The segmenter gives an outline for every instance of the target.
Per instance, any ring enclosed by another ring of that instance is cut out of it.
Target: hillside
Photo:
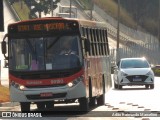
[[[159,11],[158,13],[159,9],[159,0],[121,0],[120,3],[121,1],[121,6],[130,14],[136,23],[145,29],[149,32],[155,35],[158,35],[158,17]],[[115,0],[113,1],[117,2],[117,0]]]
[[[159,0],[120,0],[120,19],[121,23],[122,23],[129,27],[136,29],[143,28],[143,30],[150,32],[152,34],[157,36],[158,34],[158,14]],[[117,19],[117,16],[118,0],[94,0],[94,3],[104,10],[107,13],[114,18]],[[79,0],[79,2],[83,3],[86,7],[84,8],[89,9],[90,9],[91,1],[89,0]]]

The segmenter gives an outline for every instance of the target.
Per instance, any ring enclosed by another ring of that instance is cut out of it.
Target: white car
[[[146,88],[154,89],[154,74],[151,68],[149,63],[148,62],[145,58],[123,58],[122,60],[121,58],[119,62],[118,62],[116,67],[115,67],[113,79],[114,79],[114,87],[117,89],[122,89],[123,86],[140,85],[145,85]]]

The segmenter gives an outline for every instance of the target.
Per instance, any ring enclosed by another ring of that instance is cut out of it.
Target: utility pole
[[[70,0],[70,18],[71,18],[72,6],[72,0]]]
[[[159,5],[158,18],[158,36],[159,46],[160,48],[160,0],[159,1]]]
[[[116,12],[118,12],[117,25],[117,63],[119,60],[119,32],[120,34],[119,29],[120,15],[120,0],[118,0],[118,11]]]
[[[21,0],[21,9],[23,9],[23,0]]]
[[[51,0],[51,17],[53,17],[53,0]]]
[[[93,18],[93,11],[94,5],[93,0],[90,0],[91,5],[90,10],[91,10],[90,13],[90,20],[94,19]]]
[[[117,50],[119,47],[119,28],[120,16],[120,0],[118,0],[118,12],[117,25]]]

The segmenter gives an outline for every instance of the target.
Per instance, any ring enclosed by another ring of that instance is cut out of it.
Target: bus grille
[[[36,95],[26,95],[27,99],[29,100],[33,100],[46,99],[51,99],[58,98],[62,98],[66,97],[66,94],[68,93],[57,93],[59,94],[54,94],[50,97],[41,97],[40,94]]]
[[[28,88],[44,88],[57,87],[62,87],[66,85],[67,84],[59,84],[55,85],[44,85],[32,86],[25,86]]]
[[[20,75],[19,78],[26,79],[43,79],[56,78],[67,77],[73,74],[70,72],[63,72],[59,73],[61,72],[55,74],[49,73],[51,74],[42,74],[44,75],[40,74],[36,74],[26,75]]]

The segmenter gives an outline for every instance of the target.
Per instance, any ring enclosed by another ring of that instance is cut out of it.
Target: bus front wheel
[[[37,109],[40,110],[44,110],[45,108],[45,102],[38,102],[36,103],[37,105]]]
[[[52,101],[47,101],[46,104],[46,109],[53,109],[54,107],[54,102]]]
[[[30,103],[28,102],[21,102],[20,104],[21,110],[22,112],[26,111],[30,111]]]
[[[37,109],[40,110],[49,109],[53,109],[54,107],[54,102],[52,101],[47,101],[45,102],[39,102],[35,103],[37,104]]]
[[[105,104],[105,94],[100,95],[97,99],[97,105],[100,106]]]
[[[84,97],[79,99],[80,109],[81,111],[85,112],[89,111],[89,107],[88,98]]]

